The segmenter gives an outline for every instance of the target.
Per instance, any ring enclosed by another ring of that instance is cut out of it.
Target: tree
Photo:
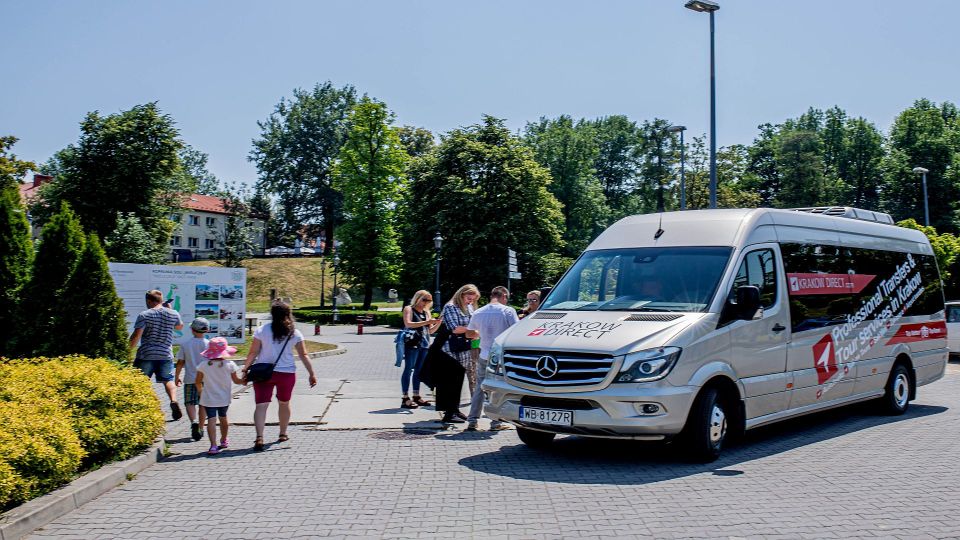
[[[109,271],[107,257],[96,235],[91,233],[86,238],[81,256],[59,299],[45,352],[49,356],[57,355],[80,354],[92,357],[107,358],[121,364],[128,364],[130,355],[126,327],[124,306],[116,291],[115,285]]]
[[[223,265],[227,267],[242,267],[244,260],[252,257],[256,253],[258,237],[262,234],[261,228],[252,224],[251,202],[256,199],[251,198],[245,202],[242,190],[233,189],[224,192],[220,197],[226,213],[223,230],[215,229],[213,231],[223,249]]]
[[[950,283],[955,281],[954,277],[960,277],[960,276],[953,276],[950,271],[954,266],[957,261],[960,254],[960,238],[950,233],[938,233],[934,227],[921,225],[915,220],[911,218],[896,223],[898,226],[916,230],[923,232],[928,238],[931,244],[943,281]]]
[[[888,154],[885,166],[884,206],[897,220],[912,218],[922,222],[925,215],[921,175],[911,172],[914,167],[928,168],[927,179],[929,213],[932,227],[945,232],[957,232],[956,214],[960,197],[960,175],[948,175],[948,168],[954,163],[955,143],[954,135],[956,121],[951,103],[940,107],[927,99],[920,99],[896,118],[891,129]]]
[[[882,135],[873,124],[862,118],[849,119],[844,127],[845,135],[847,142],[845,146],[846,153],[843,175],[847,185],[845,200],[855,207],[870,209],[878,209],[880,204],[880,190],[882,177],[881,164],[884,155]]]
[[[184,187],[185,192],[202,194],[212,196],[219,196],[223,194],[224,190],[216,176],[207,169],[208,155],[187,144],[178,153],[180,165],[178,173],[181,177],[181,183]]]
[[[397,133],[406,151],[410,157],[415,158],[425,155],[436,146],[433,134],[427,129],[410,126],[402,126],[397,129]]]
[[[291,238],[298,233],[303,224],[318,220],[324,227],[328,254],[333,244],[334,230],[341,220],[342,208],[341,194],[332,187],[332,168],[348,132],[347,118],[356,101],[356,90],[350,85],[337,89],[329,81],[321,85],[317,84],[312,91],[294,90],[292,100],[282,99],[267,120],[257,123],[261,131],[260,138],[253,141],[253,148],[248,159],[255,163],[260,175],[259,186],[277,195],[281,211],[276,217],[286,238]]]
[[[817,134],[811,131],[787,131],[779,134],[775,155],[776,166],[781,182],[780,189],[774,200],[775,205],[784,208],[816,206],[823,204],[828,196],[825,192],[826,187],[821,156],[822,146]]]
[[[598,119],[592,122],[596,135],[598,154],[594,164],[596,175],[603,189],[603,193],[612,214],[611,221],[636,212],[635,200],[631,197],[639,170],[639,147],[640,137],[636,123],[621,114]]]
[[[666,131],[670,123],[659,118],[652,121],[645,121],[640,130],[641,141],[640,148],[642,162],[641,169],[641,180],[635,189],[635,195],[640,198],[642,208],[646,211],[665,211],[668,206],[673,208],[672,200],[669,205],[666,196],[671,180],[670,169],[672,158],[672,153],[668,147],[674,137]]]
[[[59,212],[51,217],[43,228],[40,241],[29,280],[24,288],[19,310],[19,324],[17,330],[16,351],[25,356],[46,354],[51,343],[59,338],[51,333],[58,308],[62,305],[60,299],[82,253],[85,239],[79,220],[66,202],[62,202]]]
[[[167,259],[168,251],[167,246],[161,246],[156,243],[151,235],[143,226],[135,214],[131,213],[121,213],[117,220],[116,227],[105,240],[106,249],[112,254],[112,261],[145,264],[161,264]]]
[[[30,226],[26,217],[26,212],[21,200],[19,189],[20,180],[27,171],[36,167],[33,163],[20,160],[9,151],[18,139],[14,137],[0,137],[0,357],[13,353],[11,345],[14,337],[17,333],[16,314],[20,299],[20,294],[28,279],[33,255],[33,245],[31,241]]]
[[[173,120],[159,110],[156,103],[148,103],[117,114],[103,116],[97,111],[89,113],[81,124],[81,136],[77,144],[57,153],[46,168],[57,172],[56,179],[40,188],[40,195],[31,208],[32,215],[43,223],[60,208],[61,201],[69,203],[86,230],[106,239],[114,229],[121,214],[134,214],[151,237],[157,249],[166,249],[174,225],[168,218],[172,209],[178,206],[178,195],[182,190],[178,153],[183,146]]]
[[[343,194],[345,222],[341,227],[339,237],[342,242],[340,254],[344,271],[364,286],[363,309],[370,309],[374,287],[395,283],[399,275],[400,250],[397,233],[394,227],[394,211],[404,186],[404,173],[409,157],[396,129],[391,127],[394,118],[384,103],[365,97],[352,110],[349,122],[351,127],[334,169],[334,186]]]
[[[606,227],[608,211],[602,187],[596,177],[594,166],[598,153],[594,127],[582,120],[575,124],[569,116],[563,115],[554,120],[542,118],[536,123],[526,125],[524,140],[531,147],[538,162],[550,170],[552,181],[548,188],[563,206],[564,225],[563,234],[564,247],[563,256],[576,257]]]
[[[402,227],[404,266],[403,287],[410,292],[420,288],[433,290],[433,235],[439,231],[445,239],[443,250],[442,290],[451,293],[465,283],[474,283],[486,290],[505,283],[507,270],[506,251],[508,247],[516,250],[523,279],[515,286],[521,289],[540,287],[545,280],[544,257],[559,250],[562,245],[560,230],[563,220],[559,202],[549,191],[550,173],[536,162],[530,149],[508,131],[501,119],[485,116],[480,124],[452,131],[445,135],[435,150],[416,163],[399,222]]]

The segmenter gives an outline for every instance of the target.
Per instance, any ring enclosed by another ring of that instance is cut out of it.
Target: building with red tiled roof
[[[182,212],[173,213],[170,217],[177,225],[172,234],[170,242],[172,260],[189,260],[218,258],[223,255],[223,240],[225,233],[226,218],[231,214],[225,206],[223,198],[199,194],[183,195],[181,206]],[[262,256],[265,245],[265,221],[259,216],[251,216],[248,220],[249,224],[259,231],[252,239],[256,247],[256,253]]]

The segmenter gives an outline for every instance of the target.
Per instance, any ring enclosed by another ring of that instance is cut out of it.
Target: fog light
[[[660,409],[659,405],[650,403],[648,403],[643,405],[642,409],[643,413],[648,414],[656,414]]]

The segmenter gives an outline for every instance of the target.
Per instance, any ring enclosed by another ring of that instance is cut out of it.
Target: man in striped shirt
[[[130,340],[130,348],[137,347],[134,366],[140,369],[148,378],[153,375],[156,381],[163,384],[168,395],[173,419],[178,421],[182,416],[182,412],[176,398],[176,387],[174,382],[173,359],[172,347],[173,343],[173,332],[182,328],[183,323],[178,312],[163,305],[162,293],[157,289],[146,292],[146,304],[148,309],[138,314]]]

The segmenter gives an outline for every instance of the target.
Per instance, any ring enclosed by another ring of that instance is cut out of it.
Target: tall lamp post
[[[674,125],[667,128],[667,133],[680,133],[680,210],[686,210],[685,184],[685,155],[684,132],[687,127]]]
[[[335,254],[334,256],[333,263],[334,280],[332,302],[333,307],[332,312],[332,316],[333,322],[339,322],[339,314],[337,306],[338,286],[338,269],[340,262],[339,256]]]
[[[321,310],[325,305],[325,279],[326,261],[325,257],[321,256],[321,293],[320,304]]]
[[[435,282],[434,301],[434,305],[442,308],[440,296],[440,270],[441,252],[442,244],[444,239],[438,231],[433,239],[434,245],[436,251]]]
[[[929,213],[928,206],[927,183],[927,176],[926,176],[929,171],[928,169],[921,167],[916,167],[911,170],[915,173],[922,175],[922,185],[924,206],[925,226],[930,226]]]
[[[694,11],[709,13],[710,25],[710,138],[710,208],[716,208],[717,202],[716,147],[716,116],[715,61],[714,12],[721,8],[717,3],[710,0],[690,0],[686,2],[685,7]]]

